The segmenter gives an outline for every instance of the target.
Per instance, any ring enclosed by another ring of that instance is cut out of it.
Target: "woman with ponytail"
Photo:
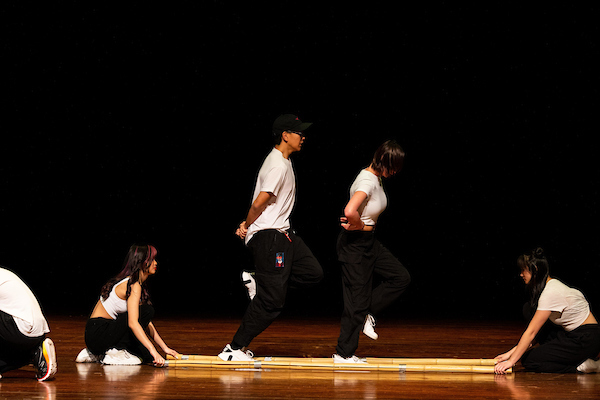
[[[530,299],[524,308],[524,312],[530,321],[518,344],[513,349],[496,357],[495,373],[503,374],[520,360],[525,369],[536,372],[559,373],[587,373],[600,372],[600,361],[596,361],[600,351],[600,328],[597,321],[591,311],[588,302],[579,290],[569,287],[557,279],[549,276],[548,262],[541,247],[521,256],[516,260],[521,271],[520,275],[526,284]],[[542,329],[548,320],[561,328],[542,333]],[[540,346],[532,347],[534,342],[538,342]]]
[[[178,353],[168,347],[162,339],[151,322],[154,314],[147,289],[146,282],[149,277],[155,274],[157,269],[157,249],[150,245],[139,246],[134,244],[130,248],[121,271],[117,276],[107,282],[101,290],[101,295],[87,322],[85,332],[85,340],[87,347],[81,351],[77,357],[76,362],[95,362],[100,361],[105,364],[118,365],[132,365],[144,363],[151,363],[157,366],[163,366],[165,362],[164,358],[159,354],[148,336],[167,354],[177,357]]]

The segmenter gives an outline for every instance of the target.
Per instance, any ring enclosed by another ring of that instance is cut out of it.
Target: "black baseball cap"
[[[273,134],[278,134],[284,131],[295,131],[302,132],[309,128],[313,124],[309,122],[302,122],[296,115],[290,114],[282,114],[274,120],[272,131],[273,129]]]

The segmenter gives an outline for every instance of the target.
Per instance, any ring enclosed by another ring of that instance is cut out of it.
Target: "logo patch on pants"
[[[282,252],[278,252],[280,253],[276,253],[276,262],[275,267],[278,268],[283,268],[284,266],[284,253]]]

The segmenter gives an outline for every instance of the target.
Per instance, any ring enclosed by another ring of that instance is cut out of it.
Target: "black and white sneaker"
[[[241,349],[235,350],[231,348],[230,344],[227,344],[218,357],[225,361],[254,361],[253,355],[254,356],[253,352],[249,350],[243,351]]]
[[[243,271],[241,275],[241,278],[244,285],[247,289],[250,300],[253,300],[256,294],[256,282],[254,277],[255,273],[256,272],[247,271]]]
[[[40,382],[45,381],[53,377],[57,371],[57,365],[56,354],[54,344],[50,338],[46,338],[35,351],[33,361],[34,368],[36,369],[36,377]]]

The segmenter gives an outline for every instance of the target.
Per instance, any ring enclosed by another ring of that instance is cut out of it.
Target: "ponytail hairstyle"
[[[107,299],[114,285],[125,278],[130,277],[127,283],[126,300],[130,295],[131,289],[131,285],[140,280],[140,272],[147,272],[150,266],[155,259],[157,254],[156,247],[149,245],[131,245],[124,262],[123,268],[119,274],[107,282],[103,287],[101,291],[101,296],[103,300]],[[151,304],[150,298],[145,282],[141,283],[142,288],[141,301],[142,304]]]
[[[549,266],[544,251],[540,246],[529,253],[518,257],[517,263],[521,271],[528,270],[531,274],[531,278],[527,286],[527,290],[530,297],[530,304],[532,310],[536,310],[540,296],[545,287],[549,274]]]
[[[386,170],[390,176],[402,170],[405,153],[401,146],[395,140],[388,140],[381,145],[376,151],[372,160],[372,167],[378,174],[382,174]]]

